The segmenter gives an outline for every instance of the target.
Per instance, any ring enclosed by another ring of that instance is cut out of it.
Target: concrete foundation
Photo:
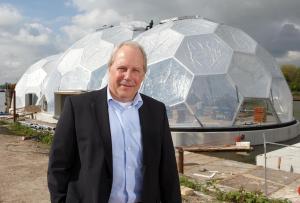
[[[205,132],[205,129],[199,129],[198,133],[196,129],[191,129],[194,131],[189,130],[183,131],[182,129],[179,133],[174,127],[172,133],[173,142],[175,146],[186,146],[198,144],[210,144],[208,145],[215,144],[213,145],[220,144],[234,144],[239,136],[244,135],[244,141],[249,141],[253,145],[258,145],[263,144],[263,133],[265,134],[268,141],[271,142],[279,142],[288,140],[294,138],[300,134],[300,127],[299,120],[288,125],[282,127],[266,128],[266,126],[256,127],[252,129],[250,127],[249,130],[241,128],[232,129],[221,131],[217,128],[214,132],[214,129],[209,129],[209,132]]]

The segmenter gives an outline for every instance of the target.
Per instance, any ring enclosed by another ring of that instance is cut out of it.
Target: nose
[[[132,78],[132,74],[130,70],[126,70],[128,71],[124,72],[124,79],[126,80],[130,80]]]

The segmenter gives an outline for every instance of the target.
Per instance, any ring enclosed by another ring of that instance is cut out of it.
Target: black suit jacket
[[[48,185],[52,202],[89,203],[105,203],[109,200],[112,184],[113,177],[112,168],[112,147],[110,130],[106,87],[104,89],[87,93],[81,95],[68,97],[65,102],[64,108],[57,125],[53,143],[50,153],[48,172]],[[164,104],[142,94],[143,104],[139,110],[139,114],[142,134],[143,156],[144,171],[143,172],[143,180],[142,201],[145,203],[157,203],[155,202],[172,203],[181,202],[179,183],[174,150],[169,127],[166,111]]]

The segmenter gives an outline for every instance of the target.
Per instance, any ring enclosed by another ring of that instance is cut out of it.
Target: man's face
[[[142,81],[143,81],[145,74],[143,66],[144,65],[143,56],[141,52],[138,48],[126,45],[119,49],[115,55],[113,64],[109,68],[109,80],[108,84],[110,92],[113,98],[121,102],[125,102],[132,101],[140,87]]]

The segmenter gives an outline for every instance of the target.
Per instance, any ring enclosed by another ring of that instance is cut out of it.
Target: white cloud
[[[69,25],[62,27],[62,31],[67,35],[67,39],[70,43],[73,42],[74,42],[90,32],[91,32],[91,29],[87,30],[88,29],[83,29],[83,28],[77,25]]]
[[[57,36],[51,29],[44,25],[40,23],[35,22],[31,20],[26,17],[21,16],[20,12],[14,7],[10,5],[0,5],[0,50],[2,50],[0,53],[0,83],[5,82],[16,82],[30,65],[36,61],[47,56],[57,53],[62,50],[57,50]]]
[[[86,11],[80,14],[73,17],[72,19],[72,23],[73,24],[62,27],[62,31],[64,31],[67,35],[70,41],[73,42],[78,39],[82,37],[88,33],[95,31],[96,29],[105,25],[119,24],[119,22],[122,22],[127,21],[132,19],[131,15],[126,16],[122,16],[114,10],[112,9],[102,10],[99,8],[97,8],[90,11]]]
[[[0,27],[3,26],[10,26],[14,25],[18,23],[22,20],[22,17],[19,11],[13,7],[7,4],[0,4]]]
[[[73,21],[73,23],[83,28],[94,28],[94,29],[104,24],[112,24],[117,22],[124,21],[123,16],[121,16],[115,11],[111,9],[106,10],[94,9],[90,11],[80,15],[75,16],[72,21]]]
[[[50,36],[52,32],[50,28],[46,27],[41,24],[37,23],[28,23],[30,24],[26,24],[21,28],[20,29],[18,35],[15,36],[15,39],[20,42],[22,43],[32,45],[30,46],[44,45],[48,44],[51,36]]]
[[[288,51],[284,56],[280,57],[277,58],[278,63],[281,64],[298,64],[296,65],[300,66],[300,51]]]

